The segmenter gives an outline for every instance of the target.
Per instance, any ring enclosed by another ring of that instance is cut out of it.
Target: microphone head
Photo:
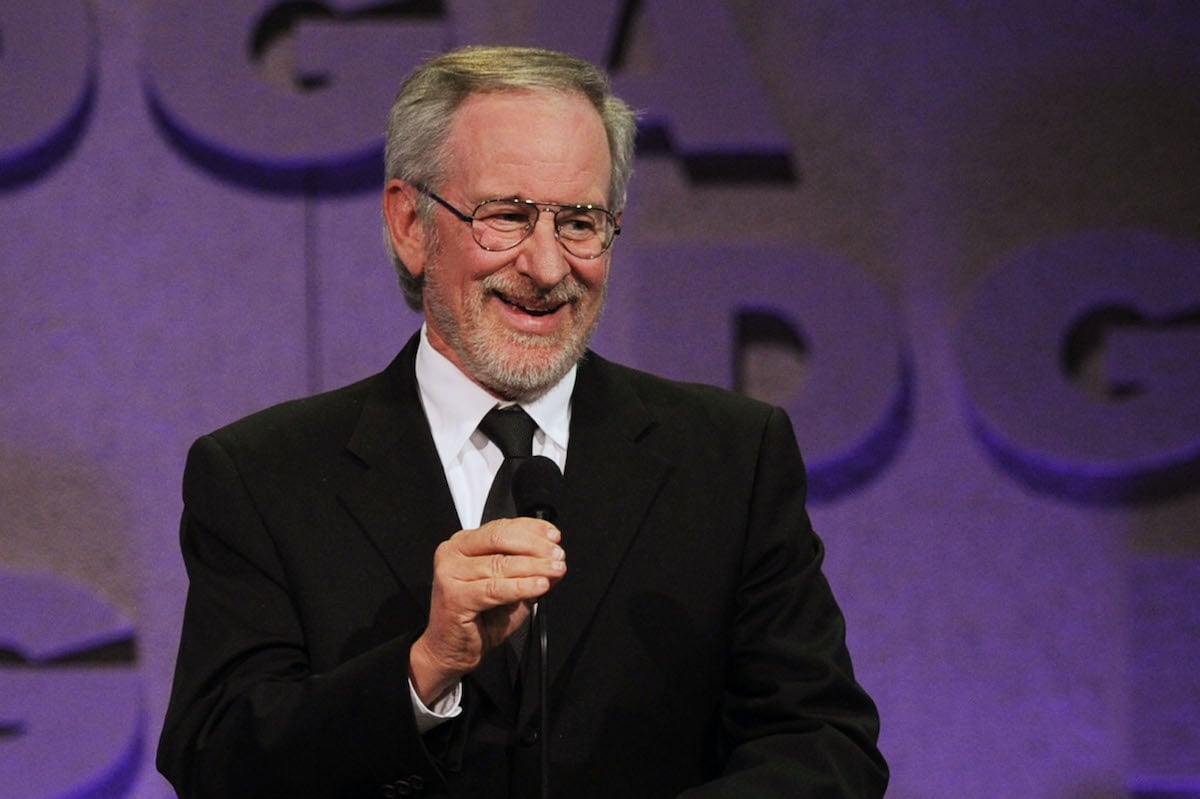
[[[512,491],[517,515],[534,517],[555,522],[563,493],[565,482],[561,471],[554,461],[544,456],[535,456],[521,462],[513,476]]]

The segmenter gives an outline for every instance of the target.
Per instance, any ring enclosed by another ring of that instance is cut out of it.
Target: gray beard
[[[566,339],[548,340],[544,337],[506,330],[493,334],[480,325],[472,325],[466,330],[444,302],[438,284],[439,269],[434,258],[427,265],[425,293],[426,308],[442,336],[458,357],[470,377],[494,394],[508,401],[529,402],[541,396],[560,381],[583,356],[602,313],[607,285],[600,287],[599,308],[593,320],[584,329],[574,329]],[[571,278],[545,293],[549,297],[559,300],[580,299],[586,290]],[[506,348],[493,346],[494,335],[503,336],[506,344],[521,351],[516,357],[505,357],[502,353]],[[494,275],[483,280],[481,287],[486,293],[493,288],[503,290],[504,278]]]

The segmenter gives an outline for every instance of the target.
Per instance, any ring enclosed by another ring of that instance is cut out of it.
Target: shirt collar
[[[420,395],[437,450],[444,466],[448,466],[463,448],[487,411],[498,404],[504,405],[468,377],[432,346],[428,339],[427,327],[422,325],[421,336],[416,356],[415,369]],[[574,366],[561,380],[536,400],[521,404],[547,439],[565,452],[569,435],[570,401],[578,369]]]

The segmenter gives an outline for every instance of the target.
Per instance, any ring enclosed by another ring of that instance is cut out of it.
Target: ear
[[[398,179],[390,179],[385,186],[382,201],[383,215],[392,247],[414,276],[420,276],[425,269],[427,232],[417,213],[415,204],[417,191],[412,185]]]

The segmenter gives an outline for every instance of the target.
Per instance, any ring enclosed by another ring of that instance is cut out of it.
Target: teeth
[[[557,306],[546,308],[532,308],[524,305],[503,295],[499,296],[508,304],[523,311],[528,314],[535,316],[543,316],[552,313],[559,307]]]

